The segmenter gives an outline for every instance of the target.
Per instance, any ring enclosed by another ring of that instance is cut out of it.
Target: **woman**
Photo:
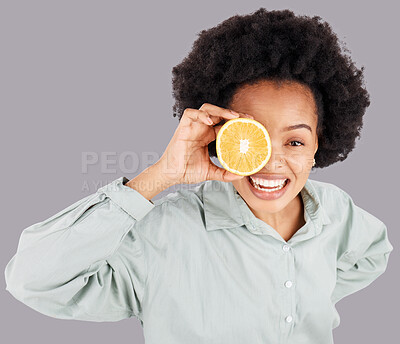
[[[384,223],[356,205],[348,194],[335,185],[308,179],[312,167],[324,167],[345,159],[354,147],[362,125],[362,118],[369,103],[369,96],[363,85],[363,74],[341,50],[337,37],[326,22],[317,17],[296,16],[290,10],[270,11],[261,8],[252,14],[232,17],[213,28],[201,32],[187,58],[173,69],[174,110],[180,122],[162,157],[153,165],[131,180],[121,177],[44,221],[31,225],[22,232],[17,252],[5,269],[7,289],[17,299],[34,309],[51,317],[92,321],[116,321],[133,316],[137,317],[143,326],[146,343],[209,343],[260,343],[333,344],[332,331],[341,321],[334,305],[342,298],[367,286],[385,271],[392,248]],[[239,116],[253,118],[265,125],[271,135],[272,155],[264,169],[249,177],[237,176],[213,164],[209,157],[215,157],[215,140],[217,132],[225,121]],[[173,184],[200,184],[190,189],[177,191],[153,202],[152,198]]]

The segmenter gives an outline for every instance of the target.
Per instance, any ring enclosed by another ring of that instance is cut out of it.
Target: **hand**
[[[217,134],[224,123],[218,124],[222,121],[240,117],[255,118],[247,114],[237,113],[233,113],[229,110],[205,102],[199,109],[186,108],[182,116],[179,124],[173,136],[161,158],[156,164],[160,170],[164,179],[169,181],[172,184],[192,184],[201,182],[207,180],[217,180],[227,182],[243,178],[243,176],[237,175],[217,166],[211,161],[208,151],[208,144],[216,139]]]

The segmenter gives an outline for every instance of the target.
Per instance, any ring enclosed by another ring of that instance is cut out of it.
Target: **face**
[[[262,219],[291,212],[296,203],[297,207],[301,202],[300,192],[307,180],[312,167],[313,159],[318,147],[316,105],[311,91],[307,87],[295,82],[279,84],[269,81],[261,81],[256,84],[242,86],[235,94],[229,108],[235,111],[251,115],[259,122],[265,126],[270,136],[272,147],[272,152],[270,160],[259,172],[255,173],[251,177],[264,179],[268,177],[283,179],[288,179],[283,188],[274,192],[259,190],[252,184],[250,176],[231,182],[256,216]],[[288,127],[299,124],[305,124],[288,131]]]

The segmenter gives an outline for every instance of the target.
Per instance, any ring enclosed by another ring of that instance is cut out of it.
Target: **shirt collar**
[[[221,229],[230,229],[245,225],[248,230],[254,234],[263,235],[270,235],[280,240],[284,240],[276,230],[266,223],[255,216],[246,203],[234,187],[231,182],[224,182],[213,180],[205,181],[203,196],[206,230],[211,231]],[[331,223],[331,220],[322,205],[313,180],[308,179],[300,193],[304,204],[304,213],[306,224],[296,232],[289,241],[299,241],[307,239],[319,234],[323,226]]]

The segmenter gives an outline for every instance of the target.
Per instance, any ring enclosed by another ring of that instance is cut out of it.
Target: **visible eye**
[[[291,141],[290,144],[293,143],[299,143],[295,145],[294,146],[294,147],[299,146],[305,145],[304,144],[304,143],[300,141],[294,140],[295,141]]]

